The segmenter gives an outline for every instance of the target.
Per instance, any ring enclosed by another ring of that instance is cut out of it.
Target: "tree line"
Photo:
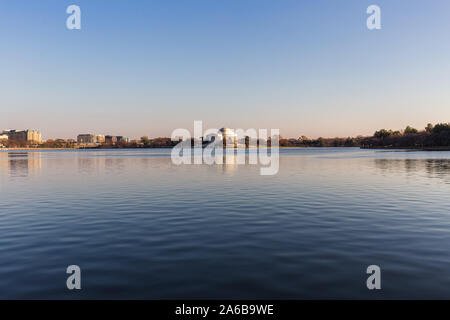
[[[362,136],[342,138],[326,138],[320,137],[316,139],[311,139],[305,136],[297,138],[284,138],[280,137],[279,142],[280,147],[351,147],[374,148],[450,148],[450,123],[440,123],[435,125],[429,124],[421,131],[408,125],[405,129],[396,131],[385,129],[377,130],[372,136],[366,137]],[[172,148],[180,141],[173,141],[167,137],[161,137],[150,139],[146,135],[137,140],[132,140],[128,142],[122,141],[113,145],[100,145],[95,148]],[[30,147],[53,148],[76,148],[78,144],[73,140],[58,139],[54,140],[50,139],[40,145],[32,144],[26,142],[2,140],[0,143],[7,147]],[[248,148],[249,141],[248,136],[244,141]],[[270,147],[270,139],[266,144]]]
[[[311,139],[303,135],[297,139],[290,139],[280,138],[280,146],[285,147],[351,147],[374,148],[420,148],[424,149],[429,148],[446,148],[450,147],[450,123],[440,123],[435,125],[429,124],[421,131],[408,125],[404,130],[396,130],[396,131],[384,129],[377,130],[372,136],[362,136],[342,138],[323,138]]]
[[[409,126],[408,126],[402,131],[395,131],[383,129],[376,131],[372,137],[367,137],[361,140],[361,147],[366,148],[441,148],[450,147],[450,123],[440,123],[435,125],[429,124],[422,130],[418,130]]]

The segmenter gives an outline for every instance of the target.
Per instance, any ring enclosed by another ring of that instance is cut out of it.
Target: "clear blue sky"
[[[382,127],[398,129],[411,125],[421,128],[429,122],[450,122],[450,0],[389,1],[373,0],[310,0],[160,0],[156,1],[50,0],[5,0],[0,2],[0,128],[35,128],[41,130],[45,138],[73,138],[79,133],[98,133],[124,135],[133,138],[143,136],[169,136],[173,129],[181,127],[191,129],[195,120],[203,120],[206,127],[257,128],[279,128],[284,137],[352,136],[359,134],[369,134]],[[80,5],[82,12],[82,29],[77,31],[66,30],[66,7],[71,4]],[[366,28],[366,7],[371,4],[380,5],[382,15],[382,30],[370,31]]]

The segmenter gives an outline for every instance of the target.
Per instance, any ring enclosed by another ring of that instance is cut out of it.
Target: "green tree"
[[[418,130],[408,125],[405,129],[404,132],[404,134],[408,135],[409,134],[414,134],[418,133]]]
[[[150,142],[150,138],[149,140],[148,136],[143,136],[142,138],[141,136],[141,141],[144,145],[148,145]]]
[[[390,137],[392,134],[393,136],[393,134],[392,130],[380,129],[382,130],[377,131],[374,133],[374,137],[383,139],[384,138]]]
[[[438,123],[440,124],[436,124],[433,129],[432,132],[436,134],[439,134],[443,132],[450,132],[450,123]]]

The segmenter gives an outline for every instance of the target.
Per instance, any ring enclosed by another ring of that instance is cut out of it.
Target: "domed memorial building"
[[[225,147],[230,144],[231,145],[233,145],[233,147],[237,147],[237,135],[234,131],[233,129],[227,128],[221,128],[220,130],[219,128],[218,137],[219,135],[222,139],[224,143],[224,147]]]
[[[227,128],[221,128],[215,134],[211,134],[207,135],[207,141],[204,141],[204,145],[205,143],[207,144],[218,139],[223,141],[224,148],[225,147],[231,145],[236,148],[238,146],[237,135],[234,131],[233,129]]]

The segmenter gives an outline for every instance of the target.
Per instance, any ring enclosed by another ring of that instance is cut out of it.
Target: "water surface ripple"
[[[319,149],[281,149],[280,170],[276,176],[261,176],[257,165],[172,165],[169,150],[140,150],[0,152],[0,299],[24,298],[29,299],[126,298],[158,299],[169,298],[292,298],[450,298],[450,152],[418,152],[323,148]],[[382,268],[382,290],[374,292],[366,289],[366,267],[374,263]],[[77,264],[82,268],[82,291],[66,290],[66,266]]]

